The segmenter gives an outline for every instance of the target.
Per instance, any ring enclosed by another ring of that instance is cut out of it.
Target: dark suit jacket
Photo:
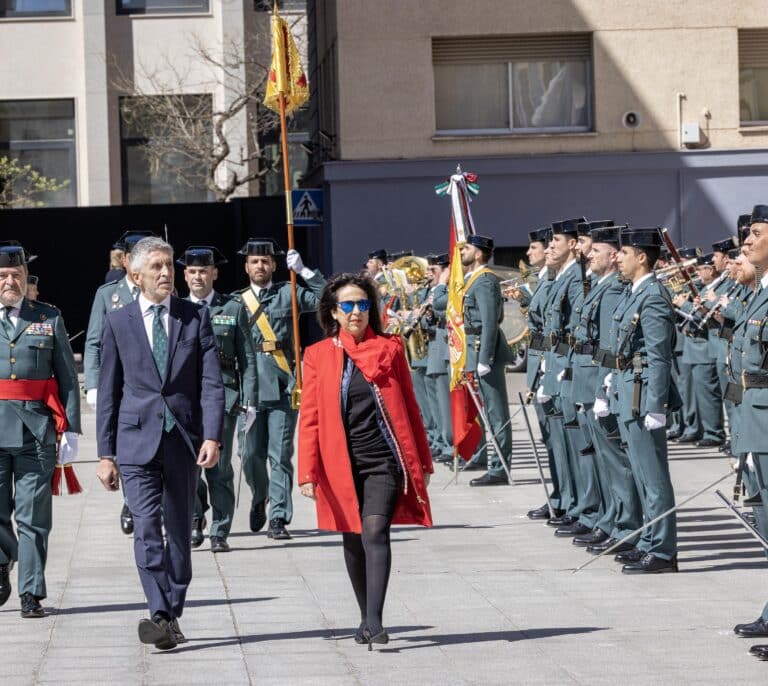
[[[142,465],[152,460],[156,454],[163,432],[163,412],[166,405],[174,416],[176,424],[189,448],[192,457],[196,458],[203,440],[209,439],[221,442],[224,412],[224,388],[209,313],[206,309],[172,296],[170,304],[167,367],[163,378],[158,374],[144,326],[138,300],[120,309],[109,312],[105,318],[101,344],[101,372],[99,376],[97,418],[98,456],[115,456],[120,464]]]

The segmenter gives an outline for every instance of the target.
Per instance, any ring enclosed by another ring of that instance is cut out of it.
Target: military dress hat
[[[486,236],[476,235],[471,235],[467,237],[466,243],[475,247],[488,251],[494,251],[494,242],[492,238]]]
[[[414,254],[413,250],[405,250],[400,252],[388,253],[387,258],[389,262],[392,262],[403,257],[413,256]]]
[[[548,227],[542,227],[534,230],[528,233],[529,239],[529,243],[537,242],[541,242],[545,244],[550,240],[550,235],[551,229]]]
[[[625,226],[607,226],[605,227],[597,227],[590,230],[590,235],[592,239],[593,243],[607,243],[619,247],[621,240],[620,238],[622,230],[628,228]]]
[[[697,257],[697,266],[713,266],[713,253],[706,253],[708,254],[701,255]]]
[[[120,237],[113,247],[117,247],[121,249],[126,253],[130,253],[134,246],[141,240],[148,237],[158,237],[154,232],[147,230],[128,230]]]
[[[751,224],[751,214],[743,214],[738,216],[737,223],[737,230],[743,227],[749,227]]]
[[[583,216],[578,218],[562,220],[551,224],[552,231],[553,235],[562,234],[577,236],[579,235],[578,226],[581,222],[585,224],[586,220]]]
[[[368,259],[377,259],[383,262],[387,262],[387,251],[382,249],[372,251],[368,255]]]
[[[686,259],[697,258],[703,254],[701,249],[698,247],[685,247],[678,250],[680,257]]]
[[[39,279],[40,278],[36,275],[32,275],[30,273],[27,277],[27,284],[32,285],[38,285]]]
[[[750,221],[750,225],[756,223],[768,223],[768,205],[756,205],[753,209],[751,214]]]
[[[621,232],[621,246],[627,246],[644,248],[649,247],[661,247],[663,244],[661,233],[661,229],[657,227],[650,227],[646,228],[628,228]]]
[[[442,254],[431,254],[427,256],[428,265],[433,266],[438,266],[445,267],[450,264],[450,259],[448,253]]]
[[[733,260],[737,259],[741,252],[740,248],[736,248],[731,250],[728,252],[728,259]]]
[[[228,262],[222,253],[214,246],[189,246],[177,260],[177,264],[187,267],[195,267],[218,266]]]
[[[6,267],[25,266],[27,263],[27,254],[23,247],[15,240],[5,241],[0,242],[0,267]]]
[[[732,237],[718,241],[712,244],[713,251],[718,252],[726,253],[736,247],[736,243]]]
[[[248,256],[277,256],[286,254],[280,248],[278,243],[273,238],[249,238],[245,245],[238,251],[238,254]]]

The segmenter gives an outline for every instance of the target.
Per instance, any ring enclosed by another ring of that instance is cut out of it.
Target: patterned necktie
[[[0,320],[0,324],[2,324],[2,328],[5,334],[9,340],[12,338],[15,328],[10,318],[11,312],[15,309],[11,306],[6,306],[2,308],[3,310],[3,316]]]
[[[168,337],[163,325],[162,316],[164,305],[152,305],[151,308],[154,313],[154,317],[152,327],[152,351],[156,366],[162,381],[165,377],[168,355]],[[164,410],[164,428],[166,432],[170,432],[175,423],[174,419],[166,404]]]

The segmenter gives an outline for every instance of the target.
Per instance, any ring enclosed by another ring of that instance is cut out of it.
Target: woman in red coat
[[[388,643],[388,636],[382,625],[382,614],[391,565],[390,532],[391,523],[432,526],[427,487],[433,469],[430,451],[415,396],[401,338],[382,334],[375,284],[368,278],[354,274],[341,274],[329,280],[321,297],[317,315],[327,339],[307,348],[304,356],[302,402],[299,424],[298,471],[302,494],[316,500],[318,525],[322,529],[342,532],[345,563],[361,613],[361,623],[354,639],[359,643]]]

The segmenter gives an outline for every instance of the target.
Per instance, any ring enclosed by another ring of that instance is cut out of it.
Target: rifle
[[[591,289],[591,282],[587,274],[587,269],[586,265],[588,261],[586,255],[580,252],[579,262],[581,271],[581,278],[583,294],[584,298],[587,297]]]

